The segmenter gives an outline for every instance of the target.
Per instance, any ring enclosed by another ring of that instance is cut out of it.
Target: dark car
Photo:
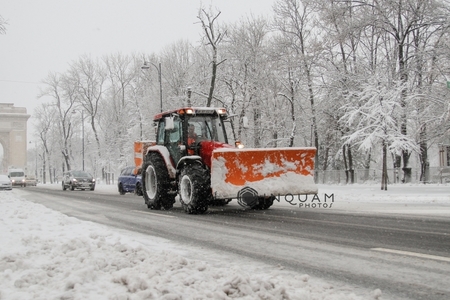
[[[79,171],[73,170],[75,171],[70,171],[66,172],[63,174],[62,183],[62,189],[65,190],[69,188],[72,190],[78,189],[85,190],[87,189],[92,191],[95,190],[95,184],[96,184],[95,180],[92,175],[84,171]]]
[[[139,196],[142,196],[142,188],[141,173],[141,169],[133,166],[130,166],[123,169],[122,170],[118,178],[118,188],[119,194],[123,195],[127,193],[134,193]]]

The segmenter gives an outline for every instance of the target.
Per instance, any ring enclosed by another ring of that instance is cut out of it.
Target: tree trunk
[[[351,147],[352,146],[348,145],[347,146],[348,157],[349,167],[350,183],[353,184],[354,182],[354,171],[353,167],[352,154]]]
[[[343,157],[344,167],[346,178],[346,184],[348,184],[349,180],[349,175],[347,162],[346,155],[346,145],[344,144],[342,148]]]
[[[383,141],[382,150],[382,171],[381,186],[381,190],[387,190],[387,181],[388,183],[387,176],[387,147],[385,141]]]
[[[364,163],[364,181],[368,181],[370,177],[370,168],[371,154],[371,150],[368,150],[366,154],[366,157]]]

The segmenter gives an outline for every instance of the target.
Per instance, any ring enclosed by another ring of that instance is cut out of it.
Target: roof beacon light
[[[186,114],[194,114],[194,110],[191,108],[187,108],[186,110]]]
[[[225,115],[227,112],[225,108],[219,108],[217,111],[218,114],[221,115]]]

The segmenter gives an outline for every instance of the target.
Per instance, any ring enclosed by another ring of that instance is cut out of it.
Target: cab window
[[[162,145],[164,144],[165,134],[165,123],[163,119],[159,121],[159,123],[157,135],[157,143],[158,145]]]

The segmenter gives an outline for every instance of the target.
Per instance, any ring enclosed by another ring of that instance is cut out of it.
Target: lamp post
[[[192,92],[191,87],[187,87],[187,97],[188,95],[187,102],[187,106],[190,107],[191,105],[191,96]]]
[[[82,127],[82,169],[84,172],[85,168],[85,151],[84,134],[84,110],[79,110],[81,111]],[[72,113],[74,114],[78,111],[74,109]]]
[[[164,111],[163,110],[162,105],[162,88],[161,71],[161,62],[159,62],[158,66],[154,64],[151,62],[144,61],[144,65],[141,68],[141,69],[146,70],[150,68],[151,67],[147,64],[149,63],[155,67],[158,73],[159,83],[160,105],[160,112]]]

